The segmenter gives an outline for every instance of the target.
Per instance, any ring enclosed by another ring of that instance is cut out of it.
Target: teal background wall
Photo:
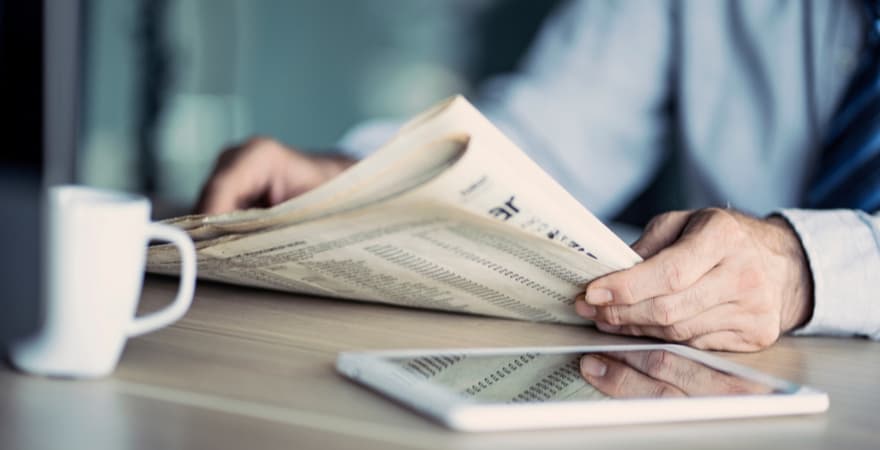
[[[225,147],[255,134],[271,136],[297,147],[324,152],[352,125],[367,118],[410,115],[453,93],[471,94],[480,81],[494,73],[513,68],[537,27],[556,2],[523,0],[91,0],[86,10],[86,55],[79,177],[86,184],[146,193],[182,211],[193,202],[218,153]]]

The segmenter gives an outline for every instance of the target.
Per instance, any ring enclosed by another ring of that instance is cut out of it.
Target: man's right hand
[[[638,398],[729,395],[736,394],[768,394],[774,389],[768,385],[729,374],[665,350],[615,352],[596,354],[585,354],[580,361],[581,374],[587,382],[606,395],[616,398]]]
[[[195,210],[201,214],[216,214],[257,207],[269,207],[306,192],[332,178],[354,164],[355,160],[343,156],[333,155],[312,155],[287,147],[277,141],[266,138],[252,138],[239,145],[227,149],[219,157],[212,173],[202,189],[201,195]]]

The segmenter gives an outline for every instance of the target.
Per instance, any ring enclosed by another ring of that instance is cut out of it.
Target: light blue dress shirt
[[[539,164],[600,218],[611,218],[647,186],[669,153],[670,132],[678,135],[689,207],[727,206],[762,216],[776,211],[786,217],[796,230],[808,255],[814,282],[815,305],[812,319],[798,334],[862,335],[880,340],[880,298],[872,283],[880,278],[880,217],[849,210],[815,211],[798,209],[808,179],[819,156],[821,138],[856,65],[864,27],[855,2],[835,0],[644,0],[570,1],[546,22],[518,72],[495,78],[485,86],[477,102],[480,109]],[[387,138],[395,124],[389,122],[359,126],[343,140],[342,146],[360,157]]]

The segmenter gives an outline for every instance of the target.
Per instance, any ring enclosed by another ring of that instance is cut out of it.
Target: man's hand
[[[775,217],[763,220],[725,209],[706,209],[693,211],[672,212],[656,217],[648,226],[643,236],[632,248],[646,260],[630,268],[604,276],[589,283],[584,296],[577,298],[576,310],[581,316],[595,320],[599,329],[607,332],[639,336],[650,336],[670,341],[681,342],[698,348],[734,351],[756,351],[770,346],[785,332],[806,323],[812,313],[812,281],[805,255],[797,236],[784,219]]]
[[[218,159],[212,174],[203,187],[195,212],[205,214],[218,214],[240,209],[272,206],[312,189],[333,177],[352,165],[356,161],[344,157],[333,155],[311,155],[289,148],[278,142],[267,138],[253,138],[240,145],[225,150]]]
[[[580,365],[581,373],[585,380],[601,392],[613,398],[641,398],[726,395],[733,394],[766,394],[772,392],[773,388],[763,384],[727,374],[694,361],[664,350],[636,351],[585,355],[581,358]]]

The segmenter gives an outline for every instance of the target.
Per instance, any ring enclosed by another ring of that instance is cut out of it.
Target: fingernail
[[[592,376],[597,377],[601,377],[605,375],[607,371],[607,366],[597,358],[589,356],[586,356],[581,359],[580,366],[582,373]]]
[[[593,304],[603,304],[611,302],[613,298],[611,291],[601,288],[591,288],[586,291],[586,302]]]
[[[590,319],[596,316],[597,310],[595,306],[590,305],[583,302],[576,302],[576,312],[581,316],[585,318]]]

